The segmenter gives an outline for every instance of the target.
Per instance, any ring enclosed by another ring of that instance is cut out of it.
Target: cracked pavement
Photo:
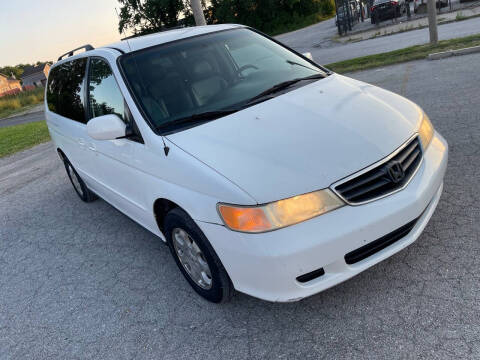
[[[437,209],[425,231],[415,243],[394,256],[340,285],[297,303],[279,304],[265,302],[237,293],[230,304],[217,305],[206,302],[193,292],[178,270],[166,246],[153,235],[103,201],[85,204],[77,198],[50,142],[0,161],[0,359],[323,359],[453,359],[480,359],[480,220],[479,204],[480,154],[480,95],[479,88],[480,58],[478,54],[433,61],[418,61],[351,74],[355,78],[373,83],[404,95],[424,108],[437,128],[450,142],[450,157],[443,194]]]

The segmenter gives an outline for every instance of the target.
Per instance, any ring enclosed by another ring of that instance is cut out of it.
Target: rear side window
[[[109,114],[114,114],[118,116],[126,123],[128,123],[129,116],[129,112],[123,96],[116,81],[112,71],[108,63],[100,58],[91,58],[89,70],[89,104],[90,114],[92,118]]]
[[[85,72],[86,68],[87,58],[82,58],[76,60],[70,61],[57,66],[51,70],[48,81],[47,90],[47,102],[49,110],[72,120],[77,121],[82,123],[86,123],[84,103],[83,93]]]

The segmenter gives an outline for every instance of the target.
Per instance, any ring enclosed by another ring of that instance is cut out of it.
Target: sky
[[[118,18],[114,8],[119,8],[118,0],[0,0],[0,66],[13,65],[21,63],[33,63],[39,61],[55,61],[60,55],[85,44],[90,44],[96,47],[120,40],[121,36],[118,31]]]

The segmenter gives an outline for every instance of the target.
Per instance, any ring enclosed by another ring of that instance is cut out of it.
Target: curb
[[[444,52],[434,53],[428,55],[428,60],[437,60],[453,56],[465,55],[468,54],[480,52],[480,46],[473,46],[475,47],[471,47],[455,50],[449,50]]]
[[[349,38],[347,40],[347,35],[341,36],[337,35],[338,39],[332,38],[332,40],[342,43],[356,42],[373,39],[379,37],[389,36],[405,32],[418,30],[423,29],[428,27],[428,21],[427,24],[421,25],[420,23],[418,26],[399,31],[378,35],[379,36],[368,37],[364,39],[362,38],[358,38],[351,40],[349,40],[351,36],[360,35],[370,31],[381,30],[389,27],[392,24],[381,25],[373,29],[359,30],[348,33]],[[438,22],[437,25],[441,25],[468,20],[475,18],[480,17],[480,14],[477,13],[458,20],[454,18],[443,20]],[[443,13],[437,13],[437,17],[438,16],[444,15],[465,10],[469,10],[474,9],[480,5],[480,2],[474,4],[471,6],[450,11]],[[429,16],[426,15],[424,16],[418,16],[414,19],[401,21],[396,25],[403,24],[407,24],[412,21],[425,19]]]

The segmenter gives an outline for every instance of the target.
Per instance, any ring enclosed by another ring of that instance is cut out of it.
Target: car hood
[[[415,104],[400,96],[379,88],[336,74],[327,77],[228,116],[167,136],[170,141],[227,178],[249,194],[258,203],[266,203],[328,187],[333,183],[387,156],[412,136],[418,128],[422,111]]]

